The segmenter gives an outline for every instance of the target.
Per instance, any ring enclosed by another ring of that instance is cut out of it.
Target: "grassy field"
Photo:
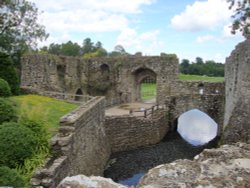
[[[206,76],[192,75],[188,75],[180,74],[179,76],[179,80],[186,81],[199,81],[216,82],[222,82],[224,81],[224,77],[210,77]],[[156,84],[148,83],[143,83],[141,86],[141,97],[143,101],[148,101],[146,100],[154,99],[156,96]]]
[[[48,97],[33,95],[20,95],[22,96],[18,96],[10,97],[10,100],[14,102],[16,105],[18,116],[25,116],[31,119],[37,120],[43,122],[47,130],[53,135],[54,132],[58,129],[60,116],[61,117],[74,109],[78,107],[78,105],[74,104],[68,103],[54,99]]]
[[[212,77],[204,76],[194,75],[190,75],[180,74],[179,76],[179,80],[188,81],[201,81],[216,82],[222,82],[224,81],[224,77]]]

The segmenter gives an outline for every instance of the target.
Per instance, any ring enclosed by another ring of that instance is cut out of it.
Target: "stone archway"
[[[138,68],[134,73],[135,82],[134,83],[134,91],[135,101],[143,102],[148,101],[150,100],[155,102],[156,95],[157,79],[157,74],[152,70],[148,68]]]
[[[75,101],[80,101],[84,98],[80,95],[83,95],[83,93],[81,89],[79,88],[76,92]]]

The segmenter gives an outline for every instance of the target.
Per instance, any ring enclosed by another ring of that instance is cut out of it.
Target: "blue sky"
[[[39,44],[39,46],[47,45],[51,43],[59,43],[66,42],[70,40],[81,44],[85,38],[90,37],[93,42],[101,41],[104,48],[110,51],[118,44],[123,46],[127,52],[133,54],[137,52],[141,52],[145,55],[158,55],[162,52],[167,53],[176,53],[180,60],[184,58],[194,60],[197,56],[201,57],[205,60],[213,60],[224,63],[225,58],[229,56],[235,45],[244,39],[240,34],[236,35],[231,35],[229,25],[231,21],[230,15],[232,15],[232,11],[228,9],[228,5],[225,0],[185,0],[181,1],[165,0],[135,0],[131,1],[125,0],[52,0],[48,1],[40,0],[30,0],[36,3],[39,10],[44,12],[39,17],[39,21],[46,26],[46,29],[50,36],[46,41]]]

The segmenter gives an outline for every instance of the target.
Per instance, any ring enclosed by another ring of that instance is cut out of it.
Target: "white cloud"
[[[135,14],[141,12],[141,6],[146,5],[152,4],[155,0],[134,0],[130,2],[123,0],[118,1],[116,0],[62,0],[60,1],[52,0],[44,2],[44,0],[30,0],[35,2],[39,9],[43,11],[43,14],[40,15],[40,20],[42,24],[46,26],[46,28],[49,33],[58,32],[99,32],[116,31],[120,31],[127,27],[128,27],[129,21],[127,17],[128,14]]]
[[[178,30],[183,31],[199,31],[205,29],[212,29],[218,25],[227,23],[230,18],[232,14],[232,10],[227,9],[229,6],[226,0],[209,0],[205,1],[196,1],[195,3],[191,5],[187,5],[185,11],[179,14],[174,16],[171,20],[171,23],[172,27]]]
[[[131,48],[132,48],[134,52],[139,52],[137,51],[143,52],[147,55],[152,55],[154,52],[155,54],[155,49],[158,49],[163,46],[163,43],[159,41],[158,36],[160,32],[158,31],[160,30],[155,30],[142,33],[138,33],[135,29],[127,28],[123,30],[118,37],[117,42],[117,44],[119,44],[123,46],[127,51],[131,52]]]
[[[215,40],[215,37],[211,35],[206,35],[202,36],[198,36],[196,40],[197,43],[202,43],[213,40],[214,38]]]

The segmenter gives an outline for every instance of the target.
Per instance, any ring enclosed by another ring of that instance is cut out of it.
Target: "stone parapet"
[[[51,139],[52,151],[52,157],[47,160],[44,166],[38,169],[31,180],[31,184],[34,186],[41,186],[45,188],[53,188],[65,177],[79,174],[92,175],[102,175],[103,171],[111,153],[109,143],[106,137],[103,123],[104,121],[104,105],[105,101],[104,97],[95,97],[80,106],[80,107],[61,118],[59,132]]]
[[[143,117],[139,117],[131,115],[117,116],[105,116],[105,130],[112,149],[112,153],[116,152],[129,150],[134,149],[145,146],[155,144],[161,141],[168,131],[168,123],[165,110],[161,109],[155,111],[152,117],[145,118]]]

